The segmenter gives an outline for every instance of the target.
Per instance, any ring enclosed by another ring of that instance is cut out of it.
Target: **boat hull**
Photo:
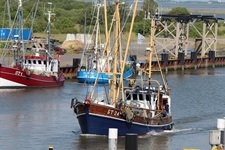
[[[108,135],[108,132],[109,128],[117,128],[118,130],[118,136],[124,136],[129,133],[134,133],[139,135],[140,136],[144,136],[153,131],[158,132],[166,130],[171,130],[173,125],[172,118],[171,116],[167,117],[168,118],[154,119],[148,119],[144,121],[143,117],[140,117],[136,116],[134,120],[132,122],[128,122],[123,115],[122,115],[120,110],[115,108],[109,107],[93,104],[83,104],[85,105],[80,105],[74,108],[75,113],[77,114],[77,118],[82,132],[82,134],[87,134],[104,135]]]
[[[38,87],[55,87],[64,85],[64,81],[65,81],[63,73],[60,74],[58,78],[57,78],[53,76],[45,76],[33,74],[27,75],[27,73],[21,69],[17,68],[3,67],[5,66],[0,65],[0,88],[19,88]]]
[[[90,83],[94,83],[97,77],[98,77],[98,83],[102,84],[104,83],[108,83],[108,80],[109,78],[112,79],[112,75],[107,76],[109,75],[106,73],[99,73],[96,71],[78,71],[77,76],[77,78],[80,83],[85,83],[83,82]],[[135,70],[131,67],[130,69],[123,74],[123,78],[125,79],[130,78],[133,74],[133,70]]]

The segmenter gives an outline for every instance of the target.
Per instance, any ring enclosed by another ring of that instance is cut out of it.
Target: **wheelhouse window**
[[[138,99],[137,94],[133,94],[133,100],[137,100]]]
[[[144,94],[139,94],[139,100],[144,100]]]
[[[128,93],[126,93],[126,98],[127,100],[131,100],[131,95]]]
[[[151,100],[151,95],[150,94],[146,94],[146,100],[149,101]]]

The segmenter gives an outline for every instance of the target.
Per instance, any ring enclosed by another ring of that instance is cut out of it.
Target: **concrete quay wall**
[[[160,65],[162,70],[170,71],[181,70],[191,69],[206,68],[224,67],[225,65],[225,57],[215,57],[214,59],[206,58],[198,58],[194,60],[192,59],[184,59],[183,61],[179,60],[173,60],[163,61],[159,61]],[[66,79],[76,79],[78,69],[77,66],[67,66],[59,68],[64,72]],[[152,64],[152,68],[157,70],[159,67],[157,61],[153,61]],[[149,63],[143,62],[141,64],[141,67],[143,67]]]

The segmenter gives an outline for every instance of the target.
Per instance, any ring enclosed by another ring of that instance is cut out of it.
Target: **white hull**
[[[8,86],[15,87],[24,87],[22,86],[26,87],[26,85],[11,81],[6,79],[0,78],[0,83],[1,87],[5,87],[3,86],[8,87]]]

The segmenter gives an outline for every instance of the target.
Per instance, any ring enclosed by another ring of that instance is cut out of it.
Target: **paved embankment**
[[[145,56],[146,48],[147,46],[148,48],[148,44],[141,44],[131,43],[129,50],[129,54],[131,55],[135,55],[137,56],[137,60],[141,61],[145,61],[147,58],[147,56]],[[80,54],[69,54],[61,55],[61,65],[60,65],[61,67],[72,66],[73,64],[73,59],[76,58],[81,58],[81,54],[82,56],[81,52]]]

